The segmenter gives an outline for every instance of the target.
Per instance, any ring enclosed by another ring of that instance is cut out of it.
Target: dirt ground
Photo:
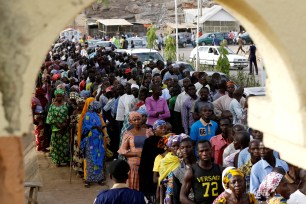
[[[70,182],[70,167],[57,167],[52,163],[50,158],[46,154],[42,153],[37,153],[38,157],[39,171],[41,175],[43,187],[41,189],[38,194],[38,203],[45,204],[55,204],[53,203],[62,204],[88,204],[93,202],[97,194],[102,190],[109,189],[112,185],[109,179],[105,182],[105,186],[101,186],[97,184],[90,185],[90,188],[85,188],[82,179],[76,175],[75,171],[72,170],[71,183]]]

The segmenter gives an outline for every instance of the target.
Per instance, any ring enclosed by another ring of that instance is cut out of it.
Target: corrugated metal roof
[[[96,21],[107,26],[117,26],[124,25],[126,26],[131,25],[129,26],[134,25],[132,24],[126,20],[124,19],[99,19]]]
[[[203,8],[202,11],[202,15],[199,20],[199,23],[203,23],[211,19],[212,18],[221,11],[224,11],[224,13],[222,13],[222,15],[217,16],[212,20],[217,21],[219,17],[220,19],[220,21],[232,21],[236,20],[235,18],[220,6],[219,5],[215,5],[210,8]],[[197,9],[186,9],[185,11],[184,9],[185,17],[185,21],[195,23],[197,19],[196,20],[197,13]],[[226,15],[227,14],[229,15]]]

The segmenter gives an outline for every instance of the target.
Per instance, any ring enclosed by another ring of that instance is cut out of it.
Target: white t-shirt
[[[240,123],[240,122],[243,118],[243,110],[240,103],[235,99],[233,99],[230,103],[230,107],[229,109],[233,116],[233,124],[235,124]]]
[[[134,96],[132,95],[123,94],[119,99],[117,110],[116,120],[119,121],[124,121],[124,117],[131,111],[136,102],[136,100]]]
[[[184,90],[182,93],[177,96],[177,99],[175,104],[174,111],[179,112],[181,112],[183,103],[190,97]]]
[[[287,200],[287,204],[305,204],[306,202],[306,195],[301,192],[302,191],[296,190],[292,195],[291,193],[289,200]]]
[[[169,94],[169,90],[170,89],[166,88],[162,90],[162,96],[160,96],[166,100],[170,99],[171,97],[170,92]]]

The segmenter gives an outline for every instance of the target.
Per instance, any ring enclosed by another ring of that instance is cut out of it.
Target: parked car
[[[130,37],[132,38],[127,38],[128,44],[128,48],[131,48],[131,42],[133,39],[134,47],[135,48],[144,48],[146,47],[146,43],[144,39],[137,37]]]
[[[183,64],[188,71],[193,72],[194,72],[194,70],[193,66],[189,63],[182,61],[174,61],[176,62],[172,63],[172,66],[180,66],[178,65]]]
[[[220,46],[199,46],[199,63],[202,64],[206,65],[215,66],[220,56]],[[231,69],[232,68],[242,69],[248,66],[248,61],[246,57],[235,54],[233,51],[226,47],[224,48],[227,50],[228,54],[226,55],[229,61]],[[195,48],[191,51],[190,56],[190,61],[196,60],[196,56],[197,48]]]
[[[244,44],[250,44],[251,41],[253,41],[249,34],[246,32],[242,34],[240,35],[242,36],[240,36]]]
[[[219,43],[224,39],[224,35],[223,37],[222,33],[205,33],[200,37],[199,37],[198,41],[200,45],[212,45],[213,43],[213,39],[215,36],[217,44],[219,45]]]
[[[224,39],[227,40],[228,45],[234,44],[234,39],[229,38],[229,32],[220,32]]]
[[[185,48],[187,44],[187,38],[184,33],[178,33],[178,47]],[[175,40],[176,38],[176,34],[171,34],[171,38],[172,36]],[[165,38],[164,36],[163,42],[165,43],[167,35]]]
[[[186,39],[187,43],[187,44],[191,44],[191,38],[192,34],[188,32],[181,32],[177,33],[180,35],[184,35]]]
[[[113,43],[109,41],[95,40],[91,40],[89,41],[88,42],[88,47],[91,49],[95,49],[98,45],[99,47],[103,47],[107,50],[111,50],[111,45],[112,47]]]
[[[118,53],[127,53],[129,55],[133,55],[137,56],[139,61],[143,62],[152,60],[156,62],[158,60],[162,60],[164,63],[165,61],[161,55],[157,50],[144,48],[140,48],[138,49],[116,49],[115,52]]]

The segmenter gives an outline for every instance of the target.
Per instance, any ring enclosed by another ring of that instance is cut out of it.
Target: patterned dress
[[[52,161],[56,164],[67,163],[69,162],[69,130],[68,125],[65,129],[61,130],[56,126],[57,123],[64,124],[66,123],[69,117],[68,114],[68,106],[65,102],[62,106],[57,106],[53,104],[51,104],[46,121],[46,123],[51,125],[52,129],[51,142],[51,148],[50,153]]]
[[[36,148],[37,151],[45,151],[48,142],[45,140],[47,140],[46,135],[44,128],[45,124],[44,125],[45,119],[45,108],[47,101],[47,99],[45,99],[45,102],[38,99],[39,98],[33,97],[32,102],[33,115],[35,127],[34,134],[35,134]]]
[[[78,122],[80,118],[81,114],[77,114],[79,115],[72,115],[70,116],[72,128],[74,129],[74,133],[73,148],[73,159],[72,166],[74,170],[79,172],[83,172],[83,163],[84,159],[81,151],[80,150],[78,143],[78,136],[77,132],[78,128]]]
[[[223,192],[214,200],[213,204],[226,204],[228,202],[226,198],[226,194],[228,194],[228,193],[224,191],[225,192]],[[248,200],[248,204],[258,204],[258,202],[255,198],[254,194],[250,193],[247,193]]]
[[[102,118],[98,114],[94,112],[88,111],[85,116],[82,125],[82,135],[84,138],[81,142],[81,150],[85,152],[84,169],[84,177],[87,182],[98,182],[104,179],[103,171],[105,152],[103,136],[104,138],[105,134],[92,127],[97,126],[101,127],[106,126]]]

